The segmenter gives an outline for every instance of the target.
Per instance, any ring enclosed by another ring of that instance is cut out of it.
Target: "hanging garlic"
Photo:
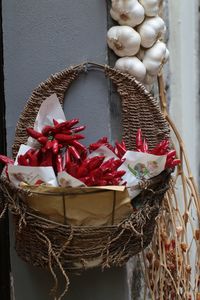
[[[113,26],[108,30],[107,37],[108,46],[120,57],[129,56],[133,56],[139,51],[141,39],[139,34],[132,28],[129,26]]]
[[[151,48],[147,49],[144,55],[143,62],[143,63],[145,66],[148,74],[152,76],[157,76],[163,65],[164,64],[167,62],[169,56],[169,52],[167,48],[166,47],[165,43],[161,42],[162,41],[157,41]]]
[[[113,19],[117,21],[120,25],[130,25],[128,26],[134,27],[139,24],[144,20],[144,9],[142,5],[136,0],[112,0],[112,4],[111,8],[110,13]]]
[[[127,73],[135,77],[138,81],[142,81],[144,78],[146,73],[146,69],[143,63],[136,57],[125,57],[121,58],[116,61],[115,68],[125,73]]]
[[[139,60],[143,61],[144,56],[146,51],[144,48],[140,48],[136,56],[137,56]]]
[[[150,17],[158,15],[159,9],[160,0],[139,0],[139,1],[144,8],[145,12],[145,15]]]
[[[165,55],[163,59],[163,64],[165,64],[169,59],[169,51],[166,47],[166,50]]]
[[[148,48],[152,47],[155,42],[162,37],[166,30],[165,21],[164,23],[163,19],[158,16],[151,18],[146,18],[143,23],[138,26],[137,29],[137,30],[141,37],[141,46],[145,47],[143,48]]]
[[[147,73],[146,72],[145,78],[144,76],[143,83],[146,85],[151,85],[156,81],[157,77],[158,76],[152,76]]]

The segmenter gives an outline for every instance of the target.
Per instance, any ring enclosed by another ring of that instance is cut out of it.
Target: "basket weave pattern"
[[[16,250],[19,256],[24,260],[34,265],[44,268],[49,268],[56,282],[56,276],[53,270],[54,266],[58,266],[65,277],[68,286],[68,280],[66,274],[66,270],[72,270],[79,271],[89,266],[100,265],[102,268],[114,265],[119,266],[127,262],[129,258],[143,250],[150,242],[153,235],[155,224],[155,219],[159,212],[164,195],[167,189],[170,178],[170,170],[163,172],[158,176],[148,181],[141,187],[143,191],[137,198],[137,202],[141,204],[139,209],[133,211],[132,215],[119,224],[110,226],[93,227],[64,225],[56,223],[34,214],[26,205],[26,192],[15,188],[5,180],[1,179],[1,186],[2,190],[0,202],[10,209],[14,216],[16,228]],[[106,76],[114,83],[121,99],[123,136],[127,149],[132,150],[135,148],[135,138],[138,128],[142,129],[143,134],[151,148],[159,142],[164,139],[169,139],[169,128],[163,116],[160,111],[157,101],[147,92],[143,86],[132,77],[106,66],[93,65],[104,71]],[[85,69],[85,64],[70,68],[51,76],[48,80],[41,84],[33,92],[24,109],[18,121],[13,149],[13,157],[15,157],[21,144],[26,143],[27,139],[26,127],[33,127],[35,119],[42,102],[53,93],[57,94],[59,101],[63,104],[65,94],[73,81],[78,78]]]
[[[79,271],[88,267],[85,262],[89,262],[93,267],[93,264],[101,265],[102,267],[119,266],[123,265],[132,256],[137,254],[147,247],[151,240],[153,235],[155,224],[155,219],[159,212],[160,206],[165,193],[168,188],[168,184],[170,177],[170,172],[166,171],[162,174],[147,182],[144,191],[134,199],[141,204],[140,208],[133,211],[130,217],[124,220],[118,225],[104,226],[74,226],[59,224],[34,214],[26,204],[26,198],[29,192],[18,189],[5,180],[1,179],[4,189],[4,198],[1,200],[6,203],[13,214],[16,228],[16,249],[18,254],[21,258],[35,266],[39,266],[43,268],[49,268],[49,263],[56,264],[58,258],[64,270]]]

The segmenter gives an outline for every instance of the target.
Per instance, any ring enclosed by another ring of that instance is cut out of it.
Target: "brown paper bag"
[[[25,200],[31,209],[32,208],[35,212],[44,216],[53,221],[65,224],[69,224],[79,226],[92,226],[97,226],[117,224],[132,213],[132,208],[126,187],[120,186],[94,187],[70,188],[61,188],[45,187],[41,186],[37,187],[33,186],[26,188],[32,192]]]

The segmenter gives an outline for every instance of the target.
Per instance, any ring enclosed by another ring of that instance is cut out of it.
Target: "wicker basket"
[[[16,251],[21,258],[33,265],[45,268],[49,268],[55,278],[53,269],[56,265],[61,269],[67,281],[66,270],[73,270],[79,271],[85,268],[93,267],[98,265],[103,267],[114,266],[119,266],[127,262],[130,257],[137,254],[145,248],[150,242],[153,235],[155,224],[155,219],[158,214],[165,193],[168,188],[170,176],[170,170],[167,170],[158,176],[145,182],[141,187],[143,189],[141,194],[134,201],[140,202],[140,207],[136,210],[126,219],[119,224],[108,226],[100,226],[96,227],[86,226],[74,226],[59,224],[37,215],[27,206],[24,200],[27,192],[23,190],[14,188],[5,180],[1,179],[1,186],[4,194],[1,201],[10,209],[14,216],[16,228]],[[143,86],[132,77],[122,73],[109,67],[91,63],[88,67],[102,70],[109,79],[114,83],[121,98],[123,137],[128,149],[132,150],[135,146],[135,137],[138,128],[141,128],[144,135],[147,140],[150,147],[154,147],[161,140],[169,138],[169,128],[163,116],[160,111],[157,101],[147,92]],[[32,95],[26,105],[17,125],[15,139],[13,147],[13,156],[15,157],[21,144],[26,143],[27,137],[26,128],[33,126],[38,111],[42,102],[53,93],[56,93],[61,103],[63,103],[64,96],[73,81],[78,78],[81,73],[85,71],[86,65],[82,64],[65,70],[52,76],[33,91]]]

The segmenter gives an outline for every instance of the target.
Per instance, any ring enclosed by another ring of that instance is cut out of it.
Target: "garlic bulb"
[[[169,57],[169,51],[166,47],[166,52],[164,57],[163,60],[163,64],[164,64],[168,61]]]
[[[120,57],[129,56],[133,56],[139,51],[141,39],[139,34],[132,28],[129,26],[113,26],[108,30],[107,37],[108,46]]]
[[[120,25],[130,25],[128,26],[134,27],[139,24],[144,20],[144,9],[142,5],[136,0],[112,0],[112,4],[111,8],[110,13],[113,19],[117,21]]]
[[[140,3],[144,8],[146,16],[153,17],[151,16],[156,16],[158,14],[159,10],[159,8],[160,0],[139,0]]]
[[[143,61],[144,56],[146,51],[146,49],[142,48],[140,48],[137,54],[138,55],[136,55],[139,60]]]
[[[150,18],[146,18],[144,22],[137,27],[137,30],[141,37],[141,45],[145,48],[150,48],[158,39],[162,37],[162,36],[166,30],[165,22],[158,16]]]
[[[143,80],[146,74],[146,69],[143,63],[136,57],[125,57],[121,58],[116,61],[115,68],[125,73],[127,73],[133,76],[138,80],[141,81]]]
[[[156,81],[157,77],[156,76],[152,76],[147,73],[146,74],[146,75],[144,79],[143,78],[143,83],[147,85],[151,85]]]
[[[157,41],[151,48],[147,49],[144,55],[143,62],[149,75],[154,76],[158,75],[158,74],[162,67],[164,63],[166,63],[167,60],[169,56],[169,52],[167,48],[166,47],[165,43],[161,42],[162,41]]]

